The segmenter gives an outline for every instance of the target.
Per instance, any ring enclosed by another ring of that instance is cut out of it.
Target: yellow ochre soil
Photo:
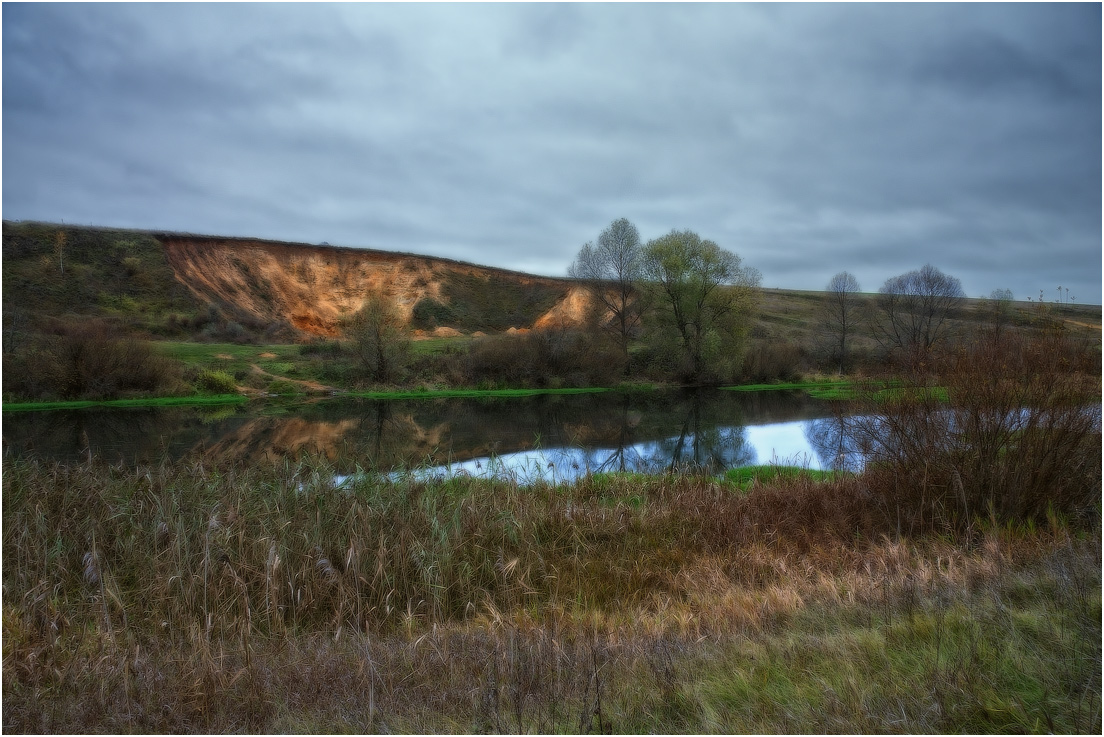
[[[566,296],[531,325],[517,325],[519,329],[578,323],[584,316],[588,300],[583,287],[564,281],[417,255],[242,239],[228,239],[167,236],[161,239],[167,256],[177,278],[203,301],[229,303],[263,321],[286,320],[302,332],[323,336],[337,336],[340,318],[359,309],[367,293],[379,293],[392,298],[408,321],[417,302],[425,296],[447,304],[441,285],[449,275],[486,276],[507,274],[520,284],[555,284],[562,287]],[[434,335],[454,334],[447,328],[438,328]]]

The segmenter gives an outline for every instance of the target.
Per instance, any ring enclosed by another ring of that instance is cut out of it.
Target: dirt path
[[[288,377],[276,375],[266,371],[257,364],[250,364],[251,369],[254,374],[259,374],[264,376],[289,382],[297,385],[303,388],[308,394],[327,394],[336,391],[335,388],[307,380],[299,380]]]
[[[1098,323],[1090,323],[1072,319],[1070,318],[1062,318],[1065,322],[1081,327],[1089,328],[1090,329],[1099,330],[1102,326]]]

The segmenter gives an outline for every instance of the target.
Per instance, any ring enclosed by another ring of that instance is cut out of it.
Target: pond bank
[[[419,399],[499,397],[524,397],[544,395],[563,395],[613,392],[630,393],[687,389],[692,387],[664,386],[649,384],[629,384],[612,387],[548,388],[532,389],[427,389],[372,391],[338,391],[323,395],[292,394],[282,395],[271,394],[255,396],[240,394],[200,395],[173,397],[147,397],[122,399],[14,402],[3,402],[2,412],[41,411],[63,409],[193,406],[228,404],[283,398],[345,397],[375,399]],[[756,392],[782,390],[803,390],[818,398],[850,398],[844,390],[858,385],[856,381],[824,381],[745,385],[716,388],[729,391]]]

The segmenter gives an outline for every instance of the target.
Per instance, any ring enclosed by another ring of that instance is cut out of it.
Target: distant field
[[[810,345],[817,340],[818,324],[824,313],[826,302],[829,296],[827,292],[778,289],[763,289],[754,334],[768,338],[789,340],[804,345]],[[1074,334],[1099,337],[1102,325],[1102,309],[1100,305],[1054,304],[1017,301],[1012,304],[1010,323],[1014,327],[1028,328],[1042,324],[1044,319],[1058,321]],[[989,321],[988,300],[968,298],[949,322],[949,329],[962,331]],[[872,348],[877,345],[867,330],[860,328],[855,332],[853,347],[857,349]],[[866,292],[859,297],[873,303],[875,294]]]

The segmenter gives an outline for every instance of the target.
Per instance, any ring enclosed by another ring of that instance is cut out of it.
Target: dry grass
[[[434,484],[384,482],[366,473],[348,489],[332,489],[331,468],[321,463],[212,468],[193,463],[134,468],[46,465],[14,461],[4,469],[4,729],[33,732],[345,732],[541,732],[1100,731],[1100,526],[978,527],[971,538],[928,533],[906,539],[865,500],[861,479],[819,483],[798,476],[742,493],[704,478],[595,479],[569,487],[532,487],[463,479]]]

